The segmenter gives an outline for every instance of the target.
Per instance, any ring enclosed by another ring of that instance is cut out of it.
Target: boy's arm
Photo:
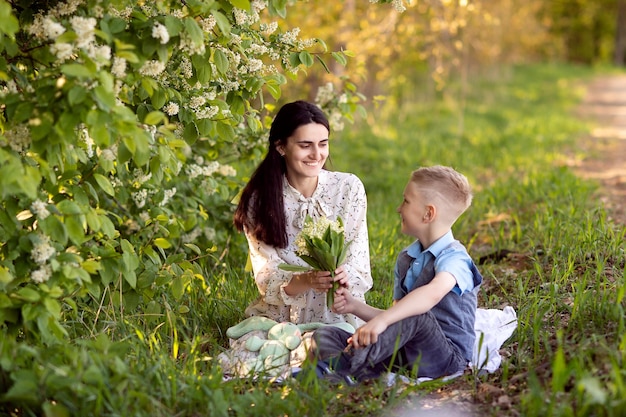
[[[368,321],[377,315],[384,311],[369,305],[355,298],[348,289],[344,287],[340,287],[335,293],[333,308],[333,311],[339,314],[346,314],[350,313],[355,315],[364,321]]]
[[[454,276],[447,272],[438,272],[429,284],[419,287],[413,290],[401,299],[396,301],[392,307],[375,315],[365,324],[358,329],[352,337],[350,341],[354,348],[364,347],[374,343],[378,340],[378,336],[392,324],[406,318],[428,312],[456,285],[456,280]]]

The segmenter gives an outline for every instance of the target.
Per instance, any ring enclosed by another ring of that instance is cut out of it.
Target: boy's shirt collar
[[[410,245],[407,249],[407,254],[413,258],[417,258],[422,252],[427,251],[431,253],[435,258],[448,246],[454,241],[454,238],[451,230],[445,234],[433,243],[427,248],[423,249],[421,244],[418,239]]]

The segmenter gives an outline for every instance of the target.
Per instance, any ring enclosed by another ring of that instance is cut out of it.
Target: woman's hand
[[[291,296],[299,294],[309,289],[319,292],[326,292],[332,288],[333,281],[338,282],[340,287],[347,287],[348,276],[341,265],[335,271],[335,276],[332,278],[330,271],[310,271],[299,273],[295,273],[291,281],[285,288],[286,293]]]
[[[334,281],[338,283],[340,287],[348,288],[349,275],[345,272],[343,265],[341,265],[334,271],[335,273]]]
[[[302,280],[305,282],[307,287],[315,291],[320,292],[325,292],[329,290],[332,286],[333,279],[330,272],[326,271],[312,271],[308,272],[305,272],[300,275]]]

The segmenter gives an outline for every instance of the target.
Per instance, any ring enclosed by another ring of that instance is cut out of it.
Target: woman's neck
[[[310,198],[316,190],[318,182],[318,176],[314,177],[308,177],[290,178],[287,174],[287,179],[289,183],[292,187],[298,191],[306,198]]]

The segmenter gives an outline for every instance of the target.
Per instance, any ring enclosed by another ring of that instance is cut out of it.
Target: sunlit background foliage
[[[201,388],[219,392],[221,378],[210,357],[225,343],[224,330],[242,318],[242,309],[255,291],[246,269],[246,243],[231,227],[234,203],[251,170],[264,154],[267,130],[275,109],[284,102],[303,97],[317,103],[329,114],[334,137],[354,122],[368,123],[377,134],[394,135],[393,130],[377,131],[377,121],[411,119],[411,103],[443,99],[451,106],[456,134],[463,135],[468,86],[474,77],[507,75],[510,65],[535,61],[567,61],[589,64],[624,63],[624,24],[616,16],[622,3],[608,0],[563,2],[502,0],[347,1],[229,0],[140,1],[112,0],[0,0],[0,390],[7,412],[62,415],[91,409],[93,413],[135,409],[154,415],[171,415],[169,407],[194,410],[196,397],[182,406],[179,395],[202,372],[208,377]],[[161,408],[140,392],[145,383],[168,392]],[[224,393],[230,401],[211,396],[213,410],[233,414],[232,396],[243,387]],[[178,388],[165,389],[168,378],[184,373]],[[254,401],[270,401],[283,395],[279,392],[257,396]],[[75,397],[94,398],[74,410],[70,405]]]

